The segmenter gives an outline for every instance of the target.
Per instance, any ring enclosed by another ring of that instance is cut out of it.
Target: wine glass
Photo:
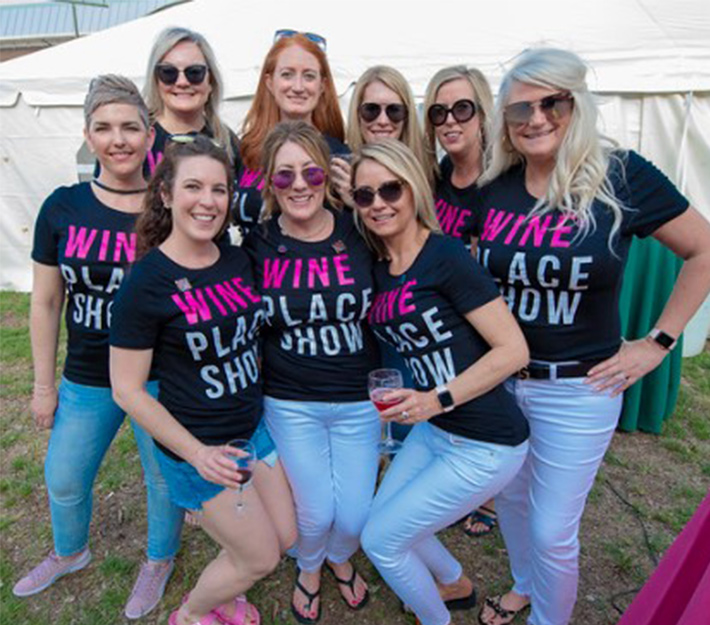
[[[237,489],[238,494],[236,507],[238,513],[243,513],[245,508],[243,497],[243,490],[252,482],[253,473],[257,460],[257,453],[254,445],[250,440],[244,439],[233,439],[227,443],[227,446],[237,449],[239,454],[229,454],[229,458],[236,464],[241,481]]]
[[[369,373],[368,380],[368,384],[369,396],[379,413],[401,402],[402,399],[387,400],[383,397],[392,391],[403,388],[403,379],[400,371],[395,369],[377,369]],[[379,452],[384,455],[393,455],[397,453],[401,447],[403,443],[394,439],[391,432],[391,421],[384,422],[384,430],[383,437],[378,446]]]

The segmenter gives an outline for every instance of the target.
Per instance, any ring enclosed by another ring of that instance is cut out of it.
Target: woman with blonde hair
[[[263,304],[255,289],[249,258],[239,247],[217,245],[228,223],[232,186],[232,168],[225,151],[200,134],[190,141],[171,144],[149,184],[144,213],[136,226],[139,257],[116,300],[111,331],[111,379],[114,397],[157,441],[156,455],[174,504],[199,514],[201,527],[222,549],[206,567],[192,590],[169,618],[169,625],[260,625],[258,609],[247,602],[244,594],[255,582],[272,572],[296,536],[292,498],[272,441],[262,420],[262,391],[259,362],[259,332],[265,316]],[[146,392],[145,384],[153,370],[160,386],[157,399]],[[253,450],[251,465],[237,465],[250,445]]]
[[[152,174],[162,158],[168,142],[172,136],[193,135],[199,133],[212,137],[226,150],[233,161],[236,153],[236,137],[220,117],[219,109],[223,94],[223,82],[213,49],[202,34],[183,27],[171,27],[161,31],[154,42],[148,60],[144,93],[157,138],[148,156],[148,171]]]
[[[363,146],[384,138],[389,138],[399,140],[409,147],[421,163],[425,163],[425,152],[413,94],[405,77],[397,70],[389,66],[380,65],[369,68],[361,75],[356,84],[351,98],[348,117],[347,142],[350,149],[356,152]],[[351,173],[350,165],[345,159],[335,158],[333,162],[334,183],[341,197],[351,205],[350,195]]]
[[[586,83],[587,66],[574,52],[541,47],[523,52],[501,82],[492,141],[491,160],[485,172],[474,229],[480,260],[496,279],[529,344],[532,361],[509,386],[531,425],[530,452],[520,473],[496,498],[500,524],[510,558],[514,587],[504,595],[488,598],[478,620],[485,625],[506,625],[522,610],[531,607],[529,622],[538,625],[566,625],[571,619],[577,593],[580,522],[587,497],[618,421],[623,391],[661,363],[710,288],[710,226],[656,167],[634,152],[621,150],[597,132],[597,105]],[[618,301],[625,262],[633,236],[652,236],[686,260],[669,300],[648,337],[622,343]]]
[[[332,74],[326,54],[326,40],[320,35],[289,30],[278,30],[275,35],[275,40],[264,61],[253,101],[243,123],[239,159],[237,164],[236,201],[234,209],[236,221],[246,233],[258,223],[263,204],[261,193],[266,184],[261,167],[264,142],[267,136],[277,123],[287,121],[302,121],[312,126],[321,133],[326,141],[331,154],[340,154],[350,152],[344,145],[344,127]]]
[[[477,600],[471,580],[464,575],[461,565],[436,537],[437,533],[503,488],[519,470],[527,452],[528,426],[512,396],[501,386],[505,379],[527,363],[527,349],[522,335],[492,280],[460,242],[440,233],[426,176],[414,154],[400,142],[387,139],[363,147],[353,166],[353,194],[358,222],[367,240],[381,259],[375,266],[375,294],[367,319],[379,338],[395,346],[413,375],[415,388],[391,391],[381,399],[392,406],[380,413],[381,419],[414,425],[380,484],[362,539],[363,548],[387,583],[424,625],[448,625],[451,621],[449,610],[472,608]]]
[[[64,575],[83,569],[90,562],[89,531],[92,514],[92,488],[103,458],[127,414],[112,398],[109,375],[109,333],[115,296],[136,253],[133,231],[147,190],[141,169],[153,139],[147,108],[135,84],[120,75],[103,75],[92,80],[84,103],[85,139],[101,166],[99,175],[91,182],[58,188],[42,205],[35,227],[30,325],[35,382],[31,408],[38,427],[51,430],[45,465],[45,474],[55,547],[48,557],[15,585],[12,593],[22,597],[39,593]],[[173,568],[173,558],[178,551],[183,511],[169,501],[167,486],[154,455],[154,444],[148,433],[131,417],[131,423],[143,470],[148,498],[147,516],[148,528],[147,562],[143,565],[125,608],[126,618],[138,619],[158,605]],[[57,394],[55,376],[61,313],[66,298],[67,351],[61,383]],[[146,386],[147,393],[157,393],[157,383],[152,379]]]
[[[265,418],[287,473],[295,498],[299,535],[296,555],[298,570],[290,608],[298,623],[315,624],[321,613],[320,589],[323,565],[332,571],[346,606],[355,611],[368,604],[368,587],[350,560],[359,547],[359,537],[368,515],[376,481],[380,426],[378,415],[368,397],[367,376],[379,363],[377,344],[365,321],[372,294],[372,255],[354,226],[352,212],[337,210],[328,185],[329,153],[322,135],[305,121],[279,123],[268,136],[263,149],[263,170],[266,179],[264,221],[249,234],[244,245],[252,260],[259,291],[266,304],[268,319],[264,334],[262,363],[265,383]]]
[[[471,243],[471,232],[478,189],[477,181],[484,168],[484,157],[491,133],[491,122],[493,111],[493,98],[489,84],[483,73],[477,69],[460,65],[443,68],[434,75],[427,86],[424,104],[425,115],[424,130],[427,168],[435,184],[434,196],[435,208],[440,227],[445,234],[461,240],[469,247]],[[463,523],[463,530],[468,536],[479,537],[491,532],[498,523],[492,498],[470,514]],[[439,163],[437,156],[437,144],[446,153]]]

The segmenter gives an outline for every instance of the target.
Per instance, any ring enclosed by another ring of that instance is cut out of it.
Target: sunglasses
[[[376,190],[366,186],[354,189],[352,193],[353,199],[359,208],[368,208],[374,203],[375,197],[378,194],[382,200],[388,203],[392,203],[396,202],[402,197],[404,188],[404,182],[397,180],[393,180],[384,183]]]
[[[281,39],[293,37],[297,35],[301,35],[318,46],[325,53],[327,47],[325,38],[315,33],[305,32],[289,29],[280,29],[275,32],[274,39],[274,44]]]
[[[214,146],[220,149],[225,150],[224,146],[214,139],[203,134],[199,133],[194,133],[190,134],[173,134],[168,136],[169,141],[180,144],[190,144],[199,140],[204,141],[209,141]]]
[[[539,108],[549,122],[553,122],[568,115],[572,110],[574,103],[574,99],[572,94],[568,92],[561,92],[546,97],[536,101],[523,101],[510,104],[504,108],[504,118],[506,122],[510,124],[523,125],[529,123],[534,114],[535,108]]]
[[[184,74],[186,80],[192,85],[199,85],[204,81],[208,71],[208,67],[203,64],[195,64],[188,66],[183,69],[180,69],[170,64],[158,64],[155,68],[155,73],[159,81],[166,85],[172,85],[176,83],[181,72]]]
[[[325,170],[319,167],[307,167],[301,171],[301,175],[306,183],[310,187],[319,187],[323,185],[326,179],[326,175]],[[297,175],[294,170],[284,169],[274,173],[271,179],[272,183],[277,189],[282,190],[287,189],[293,185],[296,179]]]
[[[408,111],[406,104],[389,104],[384,107],[377,103],[367,102],[360,105],[359,110],[360,119],[368,123],[375,121],[380,115],[383,108],[388,119],[393,123],[401,123],[407,117]]]
[[[459,123],[463,123],[467,122],[473,118],[477,112],[477,108],[474,102],[469,99],[462,99],[455,102],[450,109],[441,104],[434,104],[430,106],[427,112],[427,116],[432,125],[436,127],[444,125],[448,118],[449,114],[452,114],[455,121]]]

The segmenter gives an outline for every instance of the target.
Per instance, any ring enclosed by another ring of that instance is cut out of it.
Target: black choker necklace
[[[136,189],[128,190],[120,189],[116,189],[108,186],[101,182],[97,179],[93,177],[92,181],[96,186],[103,190],[113,193],[121,195],[131,195],[144,193],[147,191],[147,187]]]

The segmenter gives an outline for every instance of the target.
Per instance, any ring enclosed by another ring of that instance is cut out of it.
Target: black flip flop
[[[354,598],[356,596],[355,589],[356,578],[358,574],[356,568],[351,563],[352,569],[352,576],[347,580],[338,577],[331,565],[326,560],[325,565],[332,574],[335,580],[340,585],[348,586]],[[342,599],[349,609],[356,611],[362,609],[369,602],[369,591],[366,587],[365,593],[359,603],[353,606],[340,592]]]
[[[297,589],[308,599],[308,603],[304,605],[304,610],[310,611],[313,603],[320,595],[320,589],[314,593],[312,593],[303,586],[300,581],[300,577],[301,571],[299,567],[296,567],[296,579],[295,584]],[[318,622],[321,616],[320,603],[319,605],[317,613],[315,617],[309,617],[305,616],[298,611],[292,601],[291,603],[291,610],[293,615],[297,622],[303,625],[313,625]]]

